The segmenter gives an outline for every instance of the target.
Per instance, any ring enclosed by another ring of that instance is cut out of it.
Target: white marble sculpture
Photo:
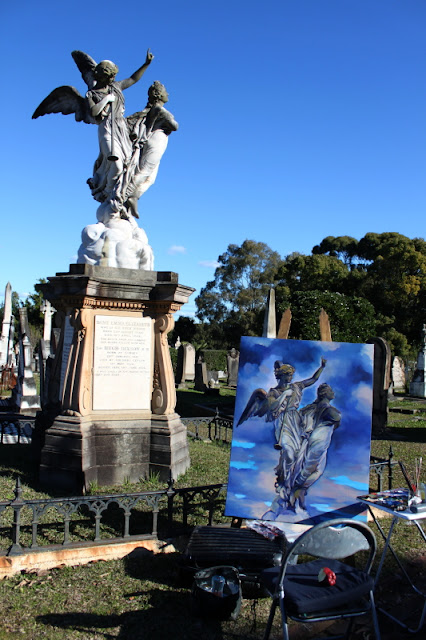
[[[138,200],[155,181],[162,156],[167,146],[169,134],[179,128],[172,114],[163,107],[169,97],[164,86],[156,80],[148,90],[148,102],[144,110],[125,118],[123,91],[139,81],[154,57],[148,50],[144,64],[126,80],[116,81],[118,67],[107,59],[97,64],[90,56],[80,51],[73,51],[72,55],[89,89],[84,98],[74,87],[63,86],[54,90],[42,102],[33,114],[33,118],[50,113],[75,114],[76,120],[98,125],[99,154],[94,166],[93,176],[87,181],[94,199],[100,203],[96,214],[98,222],[85,227],[82,232],[82,243],[78,251],[78,262],[106,266],[149,270],[153,270],[153,253],[144,230],[138,226],[135,219],[139,217],[137,205]]]

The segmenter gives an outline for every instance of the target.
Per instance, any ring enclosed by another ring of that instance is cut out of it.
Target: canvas
[[[361,344],[242,337],[225,515],[251,519],[310,524],[332,517],[356,517],[365,520],[365,507],[357,501],[357,496],[368,491],[371,429],[374,345]]]

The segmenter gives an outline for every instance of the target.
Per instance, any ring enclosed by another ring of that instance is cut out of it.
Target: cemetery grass
[[[66,567],[30,574],[24,573],[0,582],[0,613],[3,623],[0,632],[0,640],[23,637],[56,640],[66,638],[71,640],[146,639],[164,640],[172,635],[179,640],[229,640],[262,638],[270,601],[259,592],[245,594],[241,613],[235,622],[200,619],[191,610],[191,592],[187,585],[183,584],[179,575],[180,560],[187,541],[187,535],[172,539],[176,552],[154,555],[148,552],[135,552],[122,560],[92,563],[81,567]],[[372,454],[386,459],[391,445],[395,460],[403,460],[408,469],[414,469],[414,459],[425,452],[426,421],[390,413],[388,430],[383,437],[372,441]],[[229,445],[191,441],[189,445],[192,464],[187,473],[179,479],[177,486],[195,486],[226,481],[230,450]],[[12,499],[14,479],[19,475],[23,485],[23,497],[28,499],[47,496],[38,487],[35,470],[31,465],[30,447],[23,445],[0,446],[0,500]],[[408,572],[425,583],[426,579],[425,552],[415,528],[403,525],[398,527],[393,538],[393,546],[402,557]],[[381,591],[393,608],[405,603],[404,582],[390,559],[385,566]],[[109,488],[92,487],[101,492],[124,492],[165,488],[155,476],[142,482]],[[388,639],[416,638],[421,635],[405,634],[397,628],[390,626],[381,617],[382,637]],[[365,638],[370,624],[369,618],[365,627],[355,627],[355,637]],[[405,486],[398,467],[394,467],[394,486]],[[207,522],[202,509],[195,517],[199,522]],[[272,637],[278,637],[279,631],[277,615]],[[371,488],[375,489],[377,480],[373,475],[370,479]],[[377,533],[379,558],[383,545]],[[386,532],[390,521],[384,518],[382,525]],[[218,518],[216,522],[223,520],[229,523],[229,518]],[[300,637],[309,638],[307,630]]]

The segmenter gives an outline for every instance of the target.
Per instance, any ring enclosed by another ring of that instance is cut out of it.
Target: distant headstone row
[[[225,372],[214,370],[210,370],[201,355],[196,360],[196,351],[193,345],[189,343],[182,344],[179,337],[174,347],[177,351],[177,361],[175,379],[177,388],[186,388],[189,383],[194,383],[195,390],[204,392],[219,389],[219,379],[225,376]],[[227,386],[235,388],[237,383],[239,360],[239,352],[234,348],[228,352],[227,359]]]

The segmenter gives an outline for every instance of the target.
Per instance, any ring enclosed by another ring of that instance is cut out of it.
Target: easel
[[[328,315],[322,307],[319,315],[320,337],[320,341],[332,342],[331,331],[329,319]],[[289,307],[282,315],[278,331],[276,337],[280,339],[288,339],[289,332],[291,323],[291,311]]]

